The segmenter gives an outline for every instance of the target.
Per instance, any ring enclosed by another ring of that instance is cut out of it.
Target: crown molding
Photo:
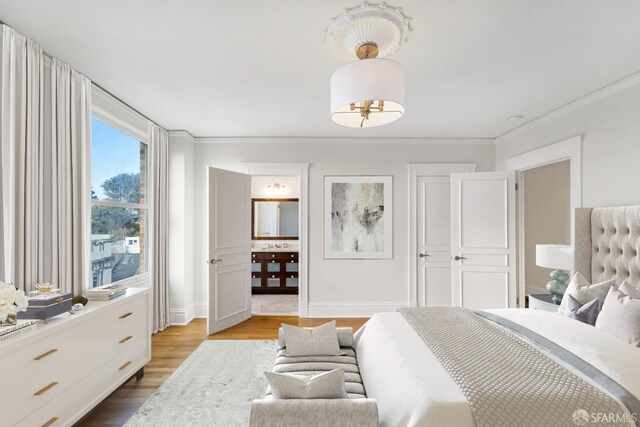
[[[638,72],[580,98],[559,107],[553,110],[500,135],[494,139],[496,144],[502,143],[515,136],[561,116],[619,92],[640,83],[640,72]]]
[[[194,142],[200,144],[262,144],[295,143],[308,144],[315,143],[338,144],[388,144],[392,143],[417,144],[456,144],[479,145],[492,145],[495,143],[493,138],[352,138],[310,137],[194,137],[186,131],[169,131],[169,135],[186,136],[193,138]]]

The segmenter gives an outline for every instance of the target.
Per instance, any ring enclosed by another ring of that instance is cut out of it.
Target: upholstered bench
[[[279,348],[274,366],[273,372],[311,376],[336,369],[343,369],[345,373],[345,383],[348,399],[274,399],[268,387],[264,399],[254,400],[251,408],[250,427],[285,427],[302,426],[307,427],[336,426],[379,427],[377,406],[375,400],[367,398],[353,346],[353,332],[351,328],[337,328],[338,339],[341,349],[345,354],[340,356],[285,356],[286,344],[282,328],[279,331],[278,344]]]

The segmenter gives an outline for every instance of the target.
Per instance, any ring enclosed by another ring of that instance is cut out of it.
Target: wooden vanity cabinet
[[[298,256],[298,252],[283,252],[279,251],[275,252],[255,251],[252,255],[251,281],[252,285],[252,294],[298,294],[298,275],[299,269]]]

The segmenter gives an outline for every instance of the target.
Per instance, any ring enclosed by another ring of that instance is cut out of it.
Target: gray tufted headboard
[[[634,286],[640,284],[640,205],[631,206],[604,208],[577,208],[575,214],[575,270],[580,272],[592,283],[599,282],[613,278],[619,285],[624,279]]]

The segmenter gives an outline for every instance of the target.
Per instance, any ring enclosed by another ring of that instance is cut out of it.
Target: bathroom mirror
[[[252,201],[252,240],[298,240],[299,232],[299,200],[296,198],[277,199],[255,198]]]

